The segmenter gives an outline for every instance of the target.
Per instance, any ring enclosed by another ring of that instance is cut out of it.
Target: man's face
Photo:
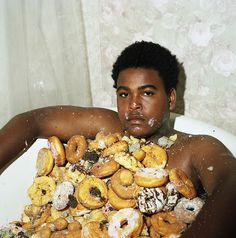
[[[157,133],[159,129],[165,125],[169,118],[169,108],[168,97],[165,91],[164,84],[157,71],[152,69],[138,68],[129,68],[120,72],[117,82],[117,101],[118,111],[119,117],[124,129],[133,136],[138,137],[149,137]]]

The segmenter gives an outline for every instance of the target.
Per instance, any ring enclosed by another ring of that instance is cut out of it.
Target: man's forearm
[[[236,237],[235,221],[236,217],[236,203],[235,205],[236,189],[235,185],[236,183],[236,179],[234,175],[228,178],[221,178],[224,180],[218,188],[207,200],[201,211],[191,226],[180,238],[187,238],[212,237],[216,238],[229,237]]]
[[[32,143],[36,137],[37,135],[37,128],[35,124],[36,123],[31,123],[33,119],[34,120],[30,113],[25,113],[27,114],[21,114],[15,117],[8,122],[0,131],[0,169],[1,169],[9,163],[23,150],[28,147],[28,145]]]

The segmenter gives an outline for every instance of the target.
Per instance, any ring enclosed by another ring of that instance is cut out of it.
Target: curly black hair
[[[114,81],[114,88],[117,88],[117,80],[120,72],[128,68],[138,68],[138,67],[157,70],[159,73],[164,83],[166,92],[169,93],[172,88],[176,88],[178,83],[179,67],[179,63],[175,55],[172,55],[170,51],[163,47],[158,44],[152,42],[140,41],[141,42],[136,42],[130,45],[124,49],[118,57],[115,63],[113,64],[112,75],[111,75]]]

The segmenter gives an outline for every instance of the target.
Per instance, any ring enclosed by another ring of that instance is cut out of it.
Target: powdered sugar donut
[[[135,173],[134,178],[135,181],[139,186],[151,188],[152,187],[158,187],[164,185],[168,180],[168,174],[166,170],[161,168],[142,168]]]
[[[163,191],[159,188],[143,188],[139,193],[137,199],[137,203],[139,208],[141,212],[149,214],[153,214],[158,212],[162,210],[166,202],[166,196]]]
[[[57,185],[56,189],[53,195],[52,205],[58,210],[60,210],[64,209],[67,205],[69,201],[69,195],[73,195],[74,191],[74,187],[72,183],[68,181],[66,181],[62,183],[58,185]]]
[[[143,219],[141,214],[139,211],[132,208],[125,208],[120,210],[112,216],[111,220],[109,223],[108,229],[108,233],[109,237],[114,238],[121,238],[134,237],[138,237],[138,236],[141,231],[143,223]],[[124,227],[122,227],[124,221],[128,224]]]
[[[192,223],[195,219],[197,215],[201,209],[204,204],[204,202],[201,198],[197,197],[193,199],[192,200],[184,198],[181,198],[175,207],[174,210],[178,219],[183,222],[189,224],[187,223]]]
[[[177,202],[179,197],[179,193],[176,189],[173,183],[172,182],[168,182],[170,183],[167,183],[166,188],[165,186],[167,193],[166,191],[167,198],[166,203],[163,209],[163,211],[168,211],[172,210],[174,206],[175,206]]]

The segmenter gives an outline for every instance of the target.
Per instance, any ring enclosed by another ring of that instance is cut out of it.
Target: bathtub
[[[35,163],[37,158],[37,154],[40,148],[47,147],[47,139],[37,139],[28,150],[24,153],[4,171],[2,173],[0,176],[0,192],[1,196],[0,207],[0,226],[8,223],[14,220],[20,219],[20,215],[22,212],[24,205],[31,203],[27,195],[27,190],[32,183],[34,176],[36,173],[35,167]],[[181,131],[188,133],[195,134],[205,134],[213,136],[222,141],[225,145],[232,153],[236,158],[236,137],[220,128],[213,126],[207,123],[203,122],[181,115],[171,114],[171,121],[173,124],[175,129]]]

